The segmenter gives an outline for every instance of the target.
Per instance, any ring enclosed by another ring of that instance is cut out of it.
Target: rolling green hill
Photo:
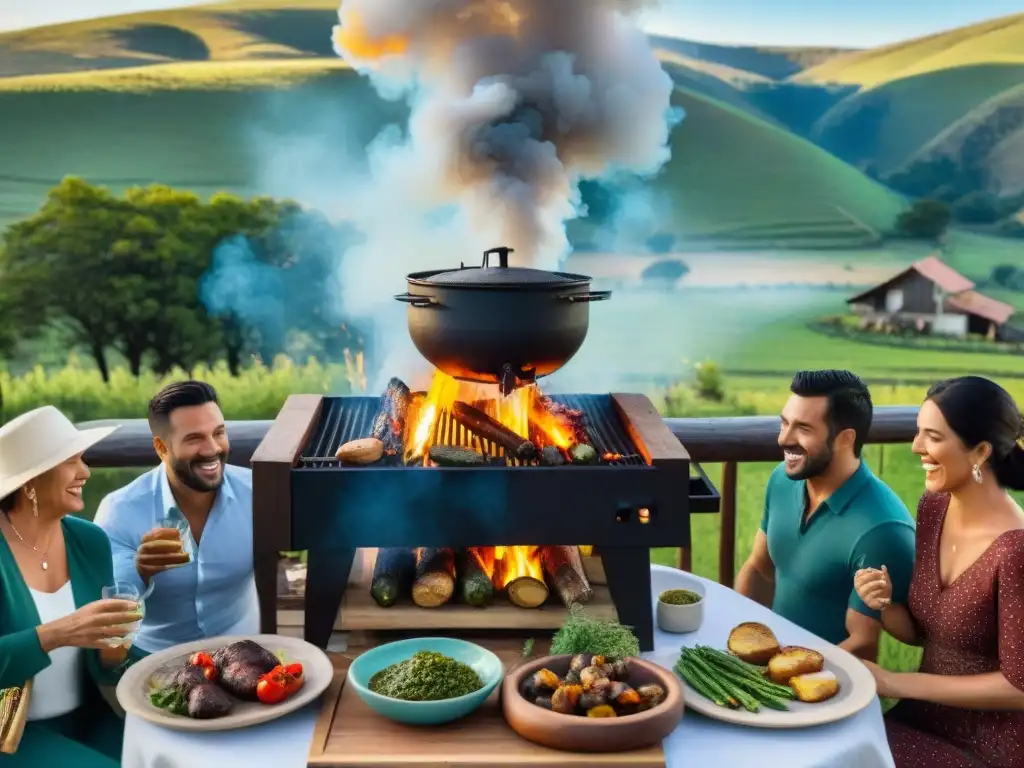
[[[967,26],[925,37],[868,50],[854,52],[831,58],[791,76],[797,82],[825,84],[829,83],[854,84],[867,88],[873,88],[897,80],[947,69],[963,68],[981,64],[1003,63],[1024,65],[1024,13]]]
[[[849,95],[824,114],[813,126],[810,138],[830,151],[857,165],[869,163],[882,175],[898,168],[951,126],[1002,93],[1024,82],[1024,57],[1021,64],[980,64],[932,71],[889,81]]]
[[[208,194],[223,188],[243,194],[276,191],[262,186],[257,131],[290,143],[316,137],[324,146],[333,135],[344,136],[350,154],[357,155],[387,121],[401,118],[401,108],[383,101],[331,51],[330,32],[336,20],[337,0],[236,0],[224,3],[92,20],[0,35],[0,111],[19,118],[0,122],[0,145],[18,150],[0,154],[0,223],[31,213],[49,186],[69,173],[115,188],[158,181]],[[826,49],[768,49],[709,45],[658,38],[654,45],[678,86],[677,99],[689,116],[673,137],[673,159],[657,181],[671,202],[674,233],[694,247],[843,248],[875,244],[904,205],[903,200],[809,142],[790,133],[745,98],[743,84],[769,84],[836,53]]]

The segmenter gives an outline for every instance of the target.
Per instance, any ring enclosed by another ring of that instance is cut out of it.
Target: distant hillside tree
[[[686,275],[690,271],[688,266],[683,261],[674,259],[664,259],[655,262],[646,267],[641,274],[641,278],[644,283],[670,285],[674,284]]]
[[[940,201],[926,199],[915,202],[910,208],[899,215],[895,223],[895,228],[898,235],[908,238],[934,240],[942,236],[948,228],[952,217],[950,207],[946,204]]]

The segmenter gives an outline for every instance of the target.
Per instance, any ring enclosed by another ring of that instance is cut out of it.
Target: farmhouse
[[[992,340],[1001,340],[1010,335],[1011,330],[1006,324],[1015,311],[1012,306],[979,293],[974,283],[932,255],[915,263],[883,283],[847,300],[850,309],[861,317],[863,326],[915,329],[919,332],[958,337],[976,334]]]

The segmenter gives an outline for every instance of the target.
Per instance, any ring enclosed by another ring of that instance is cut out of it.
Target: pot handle
[[[436,306],[437,300],[431,297],[406,293],[393,296],[397,301],[409,304],[414,307],[421,308]]]
[[[612,291],[592,291],[586,293],[565,295],[558,297],[573,303],[578,303],[600,301],[610,299]]]

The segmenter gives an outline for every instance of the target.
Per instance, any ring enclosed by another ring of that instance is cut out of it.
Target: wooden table
[[[401,765],[422,768],[438,768],[454,766],[458,768],[553,768],[565,766],[594,766],[598,768],[664,768],[666,763],[661,745],[634,752],[611,754],[580,754],[552,750],[522,739],[506,724],[498,699],[500,686],[477,712],[462,720],[439,727],[412,727],[389,721],[370,710],[352,689],[345,686],[347,668],[363,648],[334,656],[337,672],[325,698],[314,732],[308,763],[309,768],[396,768]],[[523,645],[520,639],[487,640],[480,643],[499,655],[509,668],[521,655]],[[537,647],[536,655],[544,655],[548,649]]]

